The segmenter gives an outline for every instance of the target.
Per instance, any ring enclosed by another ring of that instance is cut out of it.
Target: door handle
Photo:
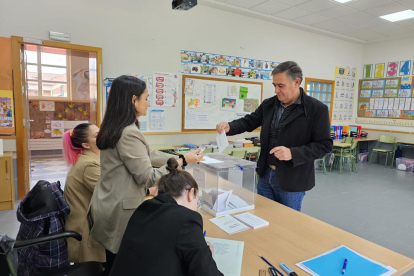
[[[30,119],[30,120],[28,121],[33,122],[35,121]]]

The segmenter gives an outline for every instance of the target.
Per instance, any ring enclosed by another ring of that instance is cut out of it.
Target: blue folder
[[[389,270],[380,265],[369,260],[357,254],[343,245],[337,249],[327,254],[308,261],[302,262],[302,264],[311,270],[315,273],[321,276],[378,276],[383,274],[389,271]],[[342,275],[342,269],[345,259],[347,259],[347,265],[345,275]]]

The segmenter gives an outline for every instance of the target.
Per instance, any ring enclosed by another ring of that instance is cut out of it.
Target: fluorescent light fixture
[[[392,22],[394,22],[409,19],[414,18],[414,11],[410,9],[408,10],[407,10],[390,14],[382,16],[379,17]]]
[[[334,0],[332,1],[338,2],[344,4],[342,3],[346,3],[354,0]]]

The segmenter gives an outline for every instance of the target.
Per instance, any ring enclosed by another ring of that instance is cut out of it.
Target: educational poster
[[[64,131],[65,133],[64,126],[64,121],[51,121],[51,137],[55,138],[58,137],[63,137]]]
[[[55,103],[52,101],[39,101],[39,110],[42,111],[55,111]]]
[[[0,90],[0,136],[3,135],[14,135],[15,133],[14,116],[14,112],[13,91],[11,90]]]
[[[224,111],[230,111],[235,112],[236,110],[236,101],[238,100],[234,99],[226,98],[222,98],[221,110]]]
[[[384,76],[385,67],[385,63],[378,63],[380,64],[375,64],[374,74],[374,78],[383,78]]]
[[[173,73],[167,73],[155,72],[152,79],[153,93],[152,104],[156,107],[176,107],[178,98],[178,75]]]
[[[352,120],[352,115],[354,98],[355,93],[356,75],[357,75],[356,68],[336,66],[335,71],[335,97],[333,107],[332,117],[332,121],[348,122]],[[367,99],[370,95],[370,90],[362,90]],[[363,84],[366,87],[372,88],[373,84],[372,82],[368,82]]]
[[[214,130],[217,123],[224,121],[229,122],[254,112],[261,103],[263,83],[231,80],[220,80],[194,76],[183,76],[183,82],[185,85],[182,90],[183,96],[182,102],[183,104],[183,122],[182,131],[203,130]]]
[[[213,105],[215,104],[216,94],[216,85],[214,84],[205,84],[204,89],[204,103],[208,105]]]
[[[152,110],[149,112],[150,130],[153,131],[164,131],[164,110]]]
[[[255,99],[245,99],[244,102],[244,107],[243,111],[246,112],[253,112],[258,108],[259,104],[259,100]]]
[[[404,61],[400,61],[400,65],[399,76],[406,76],[410,75],[411,71],[411,62],[410,60],[406,60]]]
[[[364,64],[363,70],[363,74],[364,78],[372,78],[373,66],[373,64],[366,64],[365,66]]]
[[[184,74],[191,74],[212,75],[245,78],[250,79],[255,79],[270,80],[272,70],[280,63],[276,62],[250,59],[234,56],[223,55],[200,52],[181,50],[181,72]]]
[[[414,101],[413,86],[413,76],[406,76],[404,77],[399,77],[380,79],[366,79],[360,80],[360,87],[358,103],[358,117],[392,119],[414,119],[411,115],[412,115]],[[390,120],[381,121],[377,120],[369,121],[359,120],[363,123],[400,125]],[[409,123],[405,123],[400,126],[411,126]]]
[[[387,77],[394,77],[398,76],[399,61],[398,63],[398,61],[396,62],[388,62],[386,74]]]

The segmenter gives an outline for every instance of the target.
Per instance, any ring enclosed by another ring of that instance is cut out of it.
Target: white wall
[[[8,36],[14,35],[44,39],[48,39],[48,30],[71,33],[72,43],[99,47],[103,47],[103,77],[114,77],[124,74],[150,74],[154,71],[176,72],[180,70],[180,50],[184,49],[239,56],[250,58],[277,61],[293,60],[298,62],[307,77],[333,80],[335,65],[362,68],[363,45],[287,27],[243,16],[200,5],[189,11],[172,11],[171,0],[76,0],[66,1],[44,0],[17,0],[9,1],[1,0],[0,19],[0,36]],[[186,134],[184,135],[159,135],[147,136],[151,144],[181,144],[185,142],[202,143],[214,140],[215,134]],[[273,96],[273,88],[270,81],[265,81],[264,98]]]
[[[368,44],[364,46],[363,57],[363,65],[366,64],[385,63],[393,61],[414,60],[413,46],[414,44],[414,37],[408,38],[383,42],[380,43]],[[363,127],[368,128],[386,130],[396,131],[413,132],[414,128],[412,127],[391,126],[383,125],[377,125],[361,124]],[[414,139],[414,135],[410,134],[404,134],[392,133],[391,135],[397,137],[397,139],[413,141]],[[371,132],[372,132],[374,138],[384,133],[370,131],[369,130],[369,135],[371,138]],[[360,67],[360,79],[363,76],[362,67]],[[355,103],[355,113],[357,106]]]

